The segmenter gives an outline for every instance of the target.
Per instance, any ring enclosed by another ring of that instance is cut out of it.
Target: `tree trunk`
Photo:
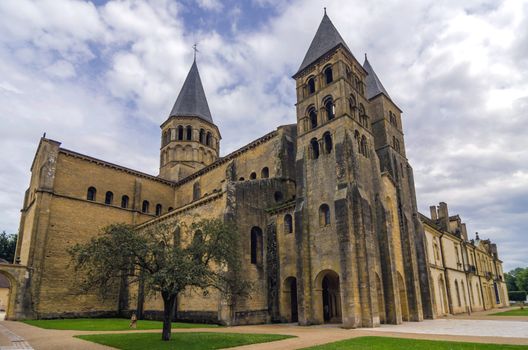
[[[174,306],[176,299],[176,294],[162,293],[162,296],[164,304],[163,324],[162,339],[164,341],[169,341],[171,337],[171,326],[172,318],[174,310]]]

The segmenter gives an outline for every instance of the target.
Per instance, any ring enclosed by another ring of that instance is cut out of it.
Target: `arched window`
[[[325,109],[327,120],[332,120],[335,116],[335,106],[333,102],[333,100],[331,96],[329,96],[323,101]]]
[[[184,136],[184,131],[183,126],[179,125],[181,126],[178,126],[178,140],[183,140]]]
[[[283,200],[283,196],[282,192],[278,191],[277,190],[274,194],[275,203],[276,202],[281,202]]]
[[[164,131],[162,134],[162,144],[163,146],[167,144],[168,143],[167,138],[167,131]]]
[[[240,177],[239,180],[239,181],[243,181],[246,179],[244,177]]]
[[[363,135],[361,138],[361,145],[360,150],[361,148],[361,153],[366,157],[368,157],[368,146],[366,137]]]
[[[307,84],[308,94],[312,94],[315,93],[315,79],[316,78],[313,77],[309,78]]]
[[[269,169],[268,167],[264,167],[261,171],[261,178],[269,178]]]
[[[200,129],[199,134],[199,142],[203,144],[205,144],[205,131],[204,129]]]
[[[256,172],[252,172],[250,175],[250,180],[253,180],[257,178]]]
[[[209,132],[207,132],[206,137],[206,145],[212,147],[212,134]]]
[[[293,231],[293,222],[292,217],[290,214],[286,214],[284,217],[284,232],[287,233],[292,233]]]
[[[192,139],[192,128],[189,124],[186,128],[186,140],[191,141]]]
[[[354,95],[350,95],[349,100],[349,106],[351,114],[354,114],[354,112],[357,107],[356,103],[356,99],[355,99]]]
[[[256,226],[251,229],[251,263],[261,267],[263,258],[263,236],[261,228]]]
[[[145,213],[149,213],[149,202],[146,200],[145,199],[142,203],[142,212]]]
[[[315,159],[317,159],[318,158],[320,153],[319,152],[319,144],[316,138],[313,138],[310,142],[312,158]]]
[[[332,138],[330,132],[326,132],[323,136],[324,145],[324,149],[326,154],[330,154],[333,148]]]
[[[174,208],[173,207],[169,207],[168,210],[168,212],[170,212],[174,210]]]
[[[317,113],[314,107],[310,107],[308,111],[308,114],[310,122],[311,129],[313,129],[317,127],[318,126]]]
[[[200,184],[199,182],[195,182],[193,185],[193,200],[196,200],[200,198],[201,196],[201,189]]]
[[[107,191],[105,195],[105,204],[110,205],[112,204],[113,200],[113,193],[111,191]]]
[[[324,69],[325,83],[326,81],[326,85],[327,84],[331,83],[333,80],[333,73],[332,68],[333,67],[329,66]]]
[[[94,201],[96,200],[96,191],[95,187],[89,187],[87,191],[87,200]]]
[[[330,209],[328,205],[326,204],[322,204],[319,209],[319,218],[320,226],[326,226],[330,224]]]
[[[361,140],[360,135],[358,131],[359,130],[355,130],[354,134],[354,138],[357,144],[358,151],[361,153]]]
[[[127,195],[123,195],[121,201],[121,208],[128,208],[129,201],[129,197]]]
[[[366,114],[364,106],[361,103],[359,106],[359,114],[360,124],[365,127],[368,128],[368,117]]]
[[[162,206],[161,204],[157,204],[156,207],[156,216],[157,216],[161,215],[162,211]]]

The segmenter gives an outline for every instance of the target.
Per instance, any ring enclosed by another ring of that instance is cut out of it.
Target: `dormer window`
[[[325,68],[324,71],[325,80],[326,84],[329,84],[333,82],[333,71],[331,66],[329,66]]]

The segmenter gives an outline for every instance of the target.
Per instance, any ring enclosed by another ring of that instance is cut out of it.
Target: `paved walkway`
[[[283,324],[229,327],[218,329],[213,328],[197,329],[174,329],[173,332],[217,332],[240,333],[283,334],[297,337],[277,342],[258,344],[232,348],[238,350],[284,350],[297,349],[362,336],[388,336],[392,337],[439,340],[465,341],[483,343],[510,344],[528,345],[528,318],[521,320],[510,317],[503,317],[499,320],[491,320],[467,319],[457,316],[449,319],[428,320],[421,322],[411,322],[400,325],[384,325],[380,328],[347,330],[334,326],[320,326],[302,327],[292,324]],[[31,326],[24,323],[3,320],[0,324],[0,339],[2,334],[1,327],[30,344],[35,349],[42,350],[108,350],[112,348],[81,340],[73,337],[74,335],[107,333],[98,331],[75,331],[49,330]],[[156,331],[126,331],[109,333],[152,332],[160,332]],[[1,342],[0,349],[16,349],[13,347],[3,347]]]

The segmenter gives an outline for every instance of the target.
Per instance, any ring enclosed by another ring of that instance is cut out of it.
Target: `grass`
[[[420,350],[424,349],[429,350],[511,350],[527,350],[528,346],[493,344],[469,343],[461,342],[437,341],[410,339],[382,337],[360,337],[322,345],[308,348],[304,350],[345,350],[349,349],[358,350]]]
[[[29,320],[21,321],[27,324],[47,329],[72,330],[95,331],[113,331],[132,330],[129,328],[130,320],[126,319],[112,318],[80,318],[78,319],[64,319],[42,320]],[[162,322],[158,321],[142,320],[138,320],[136,330],[145,330],[162,329]],[[205,324],[184,323],[174,322],[172,324],[172,328],[205,328],[218,327],[217,325]]]
[[[526,307],[522,310],[519,308],[507,311],[496,313],[491,314],[488,316],[528,316],[528,307]]]
[[[161,333],[141,333],[84,335],[76,336],[78,338],[124,350],[160,350],[171,349],[202,350],[219,349],[258,343],[269,342],[291,338],[291,336],[270,334],[248,334],[226,333],[210,333],[191,332],[187,333],[173,333],[170,341],[161,341]]]

